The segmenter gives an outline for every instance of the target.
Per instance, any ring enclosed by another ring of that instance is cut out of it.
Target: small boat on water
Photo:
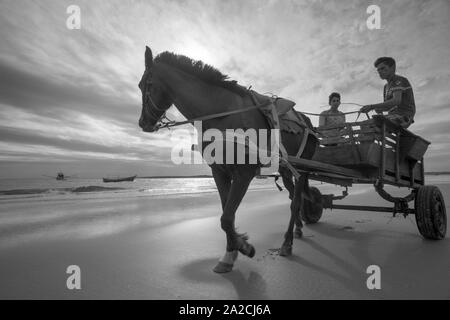
[[[138,175],[133,175],[135,176],[120,178],[103,178],[103,182],[105,183],[114,182],[133,181],[137,176]]]
[[[46,175],[42,175],[49,178],[54,178],[59,181],[68,180],[69,178],[73,178],[77,176],[74,175],[70,176],[65,175],[63,172],[59,171],[56,176],[57,177]]]

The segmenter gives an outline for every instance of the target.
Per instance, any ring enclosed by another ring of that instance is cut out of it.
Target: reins
[[[246,112],[254,110],[265,107],[273,103],[273,99],[269,99],[269,100],[263,103],[241,109],[223,112],[204,116],[198,117],[183,121],[175,121],[171,120],[167,117],[165,113],[160,117],[159,122],[158,129],[162,129],[166,128],[169,129],[173,127],[179,126],[191,123],[198,121],[204,121],[213,119]],[[315,113],[301,112],[306,115],[315,116],[323,116],[327,117],[329,115],[323,115]],[[354,111],[350,112],[341,113],[344,115],[353,114],[358,114],[358,119],[361,112],[359,111]],[[355,103],[348,102],[350,103],[342,103],[340,104],[354,105],[362,107],[362,105]],[[162,110],[156,107],[156,105],[150,97],[151,104],[158,110]],[[161,119],[166,119],[166,122],[161,121]],[[365,115],[369,118],[368,114]]]
[[[248,107],[241,109],[224,112],[208,115],[194,118],[184,121],[179,121],[179,122],[168,119],[164,114],[162,117],[170,121],[167,122],[162,122],[161,121],[162,125],[158,126],[158,129],[167,128],[169,128],[199,121],[204,121],[222,117],[231,115],[250,111],[265,107],[273,103],[273,101],[269,100],[265,102],[260,104]]]
[[[361,107],[363,107],[364,106],[356,103],[349,102],[347,103],[344,102],[340,104],[343,105],[353,105]],[[311,113],[305,112],[302,111],[303,114],[314,116],[323,116],[327,117],[327,115],[323,115],[315,113]],[[340,114],[346,115],[351,114],[361,113],[358,111],[354,111],[350,112],[346,112]],[[326,105],[322,106],[318,107],[320,108],[325,107],[329,107]],[[332,116],[334,115],[329,115]]]

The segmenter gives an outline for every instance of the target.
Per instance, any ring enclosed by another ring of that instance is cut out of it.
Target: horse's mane
[[[183,71],[200,79],[210,84],[222,87],[242,96],[248,95],[248,90],[238,84],[237,81],[232,80],[228,80],[228,76],[223,74],[215,68],[199,60],[195,60],[183,55],[181,55],[166,51],[156,56],[154,60],[155,63],[164,63]]]

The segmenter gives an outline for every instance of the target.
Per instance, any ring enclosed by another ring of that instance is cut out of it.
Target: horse
[[[255,104],[248,90],[233,81],[212,66],[185,56],[165,51],[153,58],[152,50],[146,45],[145,56],[145,70],[138,86],[142,94],[142,109],[138,124],[144,132],[156,132],[162,119],[173,104],[185,118],[191,119],[227,111],[244,109]],[[251,259],[255,254],[255,247],[248,242],[249,238],[246,233],[238,233],[235,224],[235,214],[251,182],[262,165],[258,163],[228,164],[213,163],[209,165],[221,200],[222,214],[220,218],[221,228],[226,233],[226,252],[212,271],[219,273],[231,272],[239,252]],[[308,175],[303,174],[293,180],[293,173],[284,166],[280,165],[279,172],[291,200],[289,224],[279,254],[284,257],[292,254],[293,238],[302,236],[302,224],[300,211],[303,207],[304,200],[309,194]],[[213,128],[223,131],[227,129],[270,129],[268,121],[260,110],[254,109],[249,111],[236,113],[203,121],[202,131]],[[289,155],[296,155],[305,133],[295,134],[282,131],[280,135],[283,146]],[[301,157],[311,160],[317,147],[317,139],[313,139],[313,135],[309,135]],[[201,150],[204,150],[208,143],[204,143]],[[302,115],[307,121],[312,126],[308,118]]]

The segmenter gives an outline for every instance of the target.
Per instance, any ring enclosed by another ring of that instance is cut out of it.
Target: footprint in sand
[[[266,251],[262,257],[263,258],[258,258],[257,261],[261,261],[265,259],[266,257],[270,257],[275,260],[276,258],[276,257],[280,256],[280,252],[281,248],[271,248]],[[312,238],[315,236],[313,235],[306,235],[302,236],[308,238]]]
[[[342,230],[354,230],[354,228],[350,226],[345,226],[340,229]]]
[[[270,257],[274,260],[279,256],[280,248],[275,248],[271,249],[268,249],[260,259],[257,259],[257,261],[261,261],[265,259],[266,257]]]

